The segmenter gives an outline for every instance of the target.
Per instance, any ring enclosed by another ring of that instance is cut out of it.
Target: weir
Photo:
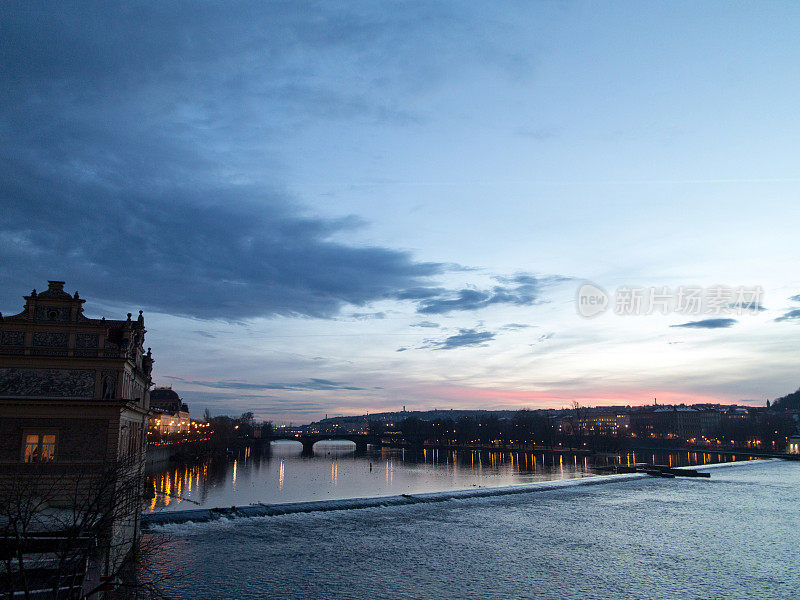
[[[201,509],[142,514],[142,528],[149,529],[155,526],[193,522],[195,523],[226,519],[284,515],[300,513],[358,509],[441,502],[462,499],[496,497],[508,495],[532,493],[571,487],[612,483],[647,477],[645,473],[634,473],[540,482],[492,488],[475,488],[449,491],[362,498],[300,502],[279,504],[256,504],[240,507]]]
[[[248,506],[185,510],[142,514],[141,523],[144,530],[169,524],[198,523],[227,519],[274,516],[302,513],[342,510],[347,510],[443,502],[476,498],[485,498],[542,492],[580,486],[590,486],[615,483],[638,479],[645,479],[650,476],[644,472],[606,475],[550,481],[545,481],[500,487],[474,488],[448,491],[363,498],[356,498],[273,504],[253,504]],[[704,465],[700,467],[678,467],[674,470],[703,471],[763,463],[779,459],[761,459],[752,461],[741,461]]]

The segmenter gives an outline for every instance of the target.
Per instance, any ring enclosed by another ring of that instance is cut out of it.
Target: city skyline
[[[796,350],[800,335],[800,283],[796,237],[800,180],[796,168],[800,50],[794,40],[799,7],[790,3],[727,5],[725,11],[687,3],[639,5],[502,4],[488,7],[439,4],[278,6],[256,3],[235,8],[75,7],[70,11],[5,6],[2,69],[5,99],[0,108],[0,190],[5,218],[0,225],[0,309],[5,316],[20,312],[24,296],[55,278],[86,299],[86,314],[93,317],[145,310],[155,385],[173,385],[197,414],[254,412],[262,420],[309,422],[326,415],[399,410],[553,408],[570,405],[725,402],[759,404],[797,390]],[[587,282],[607,291],[613,304],[621,290],[760,289],[754,310],[740,311],[734,296],[718,311],[619,314],[614,306],[592,319],[578,314],[577,291]]]

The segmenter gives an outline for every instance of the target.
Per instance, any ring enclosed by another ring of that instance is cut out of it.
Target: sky
[[[174,386],[195,413],[238,414],[247,410],[276,423],[302,423],[329,416],[389,410],[559,408],[576,401],[586,405],[710,402],[759,404],[798,389],[797,349],[800,342],[800,169],[800,47],[796,40],[800,5],[788,2],[261,2],[126,2],[3,2],[0,12],[0,311],[19,313],[23,295],[55,278],[86,299],[86,315],[118,318],[143,308],[154,359],[154,384]],[[606,310],[587,319],[579,298],[586,284],[607,294]],[[704,300],[699,306],[680,302],[690,289]]]

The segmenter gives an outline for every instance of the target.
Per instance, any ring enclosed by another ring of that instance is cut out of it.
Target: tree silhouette
[[[52,464],[18,465],[5,469],[0,478],[0,560],[3,564],[0,579],[0,592],[8,598],[97,598],[106,583],[99,580],[100,574],[108,581],[115,581],[128,598],[161,597],[160,582],[178,576],[174,572],[156,574],[149,566],[168,538],[151,538],[143,542],[137,537],[142,494],[142,461],[138,459],[122,459],[112,464],[77,469],[71,465]]]

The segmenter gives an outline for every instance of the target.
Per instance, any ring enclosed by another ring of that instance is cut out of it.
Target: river
[[[666,479],[643,476],[611,476],[572,482],[522,494],[361,509],[166,525],[147,531],[146,540],[163,543],[153,563],[156,573],[165,577],[161,587],[171,598],[199,600],[282,598],[287,600],[321,598],[333,600],[414,600],[421,599],[480,600],[491,598],[553,600],[572,599],[667,600],[768,598],[772,600],[795,600],[800,587],[797,554],[800,543],[800,464],[777,460],[732,463],[710,468],[711,479]]]
[[[434,492],[483,487],[496,487],[533,482],[594,476],[598,466],[650,462],[675,466],[698,465],[748,458],[698,452],[664,453],[628,453],[618,457],[563,453],[488,451],[448,451],[430,448],[418,453],[396,448],[371,448],[367,453],[356,453],[354,443],[345,441],[318,442],[314,447],[314,456],[301,456],[301,445],[297,442],[281,441],[272,443],[266,451],[245,449],[225,457],[184,464],[165,463],[150,470],[145,487],[150,496],[144,508],[148,512],[239,506],[260,503],[266,504]]]

